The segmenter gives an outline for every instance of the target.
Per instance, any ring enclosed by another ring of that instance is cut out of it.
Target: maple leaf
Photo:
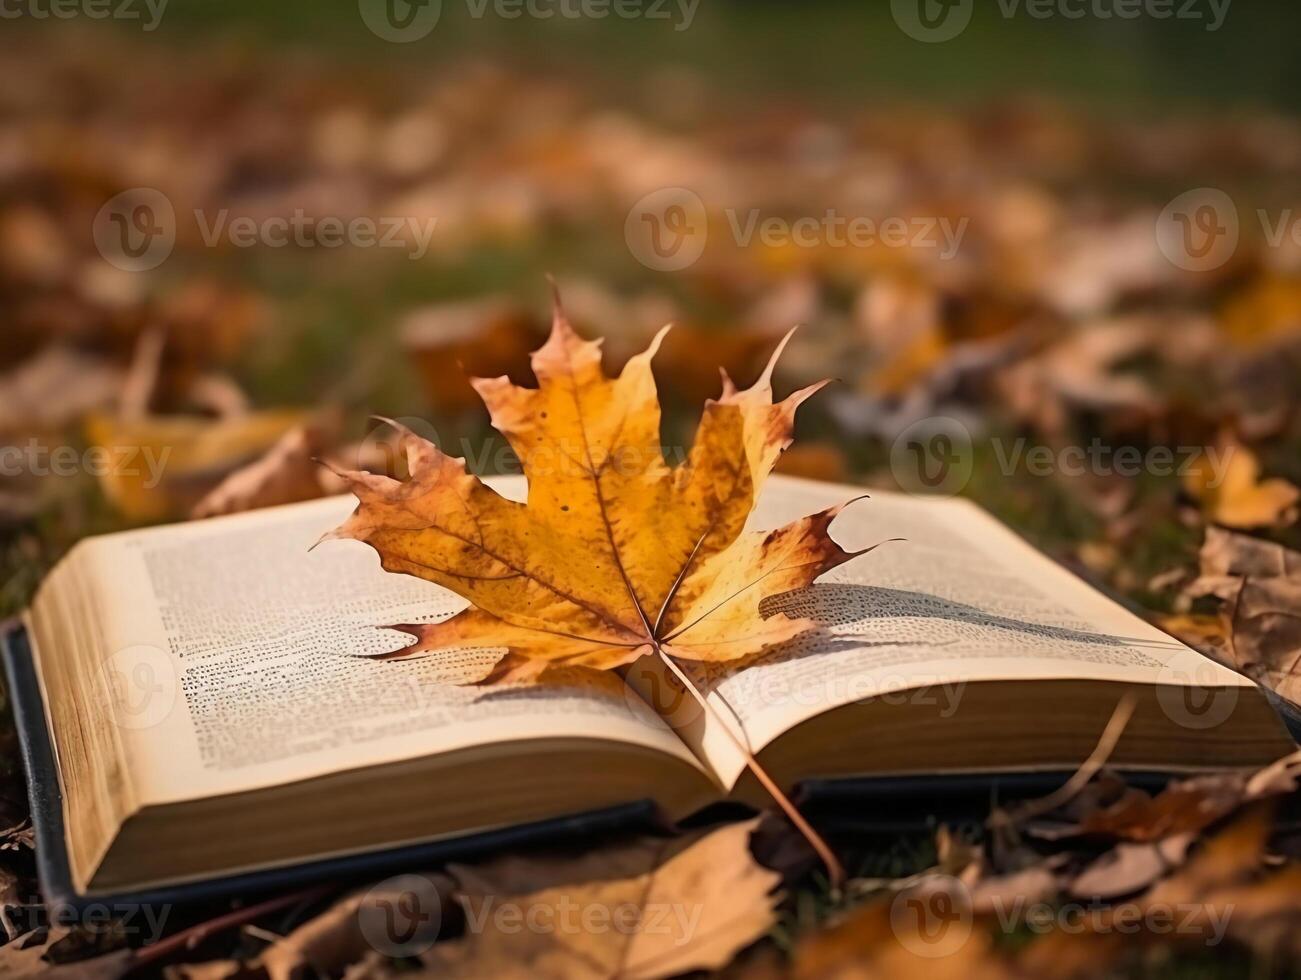
[[[374,547],[387,571],[414,575],[455,591],[473,605],[442,623],[396,626],[418,641],[388,656],[409,658],[451,648],[501,648],[506,652],[486,681],[533,679],[552,666],[616,669],[652,652],[685,661],[735,661],[790,639],[814,625],[808,619],[761,615],[762,600],[810,584],[822,573],[856,556],[837,545],[827,531],[842,504],[769,532],[745,531],[744,526],[781,451],[791,443],[796,408],[826,383],[822,381],[774,402],[771,376],[788,334],[753,387],[740,391],[723,372],[723,394],[706,402],[690,453],[680,466],[667,465],[660,439],[660,408],[650,363],[668,327],[660,331],[647,351],[631,358],[616,379],[603,374],[600,341],[584,340],[573,331],[557,299],[550,338],[530,359],[539,387],[520,388],[505,377],[472,380],[496,427],[516,451],[529,484],[526,504],[508,500],[467,471],[465,463],[399,426],[410,477],[404,480],[358,471],[339,471],[360,502],[352,517],[326,537],[358,539]]]

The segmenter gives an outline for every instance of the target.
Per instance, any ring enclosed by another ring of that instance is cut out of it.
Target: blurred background
[[[403,418],[484,473],[515,466],[465,381],[466,373],[528,377],[527,356],[547,330],[552,275],[579,330],[604,337],[611,366],[643,347],[662,323],[677,324],[657,361],[670,458],[682,454],[702,400],[718,392],[718,367],[749,381],[790,326],[801,324],[777,375],[782,391],[827,375],[838,381],[806,408],[785,471],[815,478],[972,497],[1116,596],[1190,629],[1210,626],[1181,595],[1209,523],[1297,545],[1301,280],[1301,141],[1297,6],[1222,0],[898,0],[892,3],[689,0],[280,0],[4,0],[0,20],[0,616],[20,610],[49,566],[80,536],[144,523],[205,517],[337,491],[314,458],[378,469],[399,467],[372,415]]]

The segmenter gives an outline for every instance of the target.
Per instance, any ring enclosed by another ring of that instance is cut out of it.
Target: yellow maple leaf
[[[1262,479],[1260,461],[1251,450],[1231,437],[1225,437],[1217,448],[1221,459],[1221,469],[1218,473],[1210,455],[1204,452],[1193,461],[1184,475],[1183,481],[1186,491],[1200,502],[1207,516],[1216,523],[1233,528],[1281,527],[1292,524],[1297,518],[1297,506],[1301,491],[1287,480],[1280,478]]]
[[[864,552],[847,553],[827,533],[840,505],[767,533],[743,528],[780,453],[791,441],[796,408],[826,382],[815,384],[774,402],[771,376],[785,339],[753,387],[739,391],[723,373],[723,394],[706,402],[690,454],[678,467],[666,464],[660,438],[660,411],[651,362],[666,329],[614,379],[602,371],[600,345],[575,334],[558,303],[550,338],[531,358],[538,388],[517,387],[505,377],[473,380],[495,426],[511,442],[529,483],[526,504],[504,498],[427,440],[401,430],[410,476],[406,481],[358,471],[339,471],[360,501],[352,517],[326,537],[358,539],[374,547],[387,571],[416,575],[456,592],[473,605],[442,623],[396,626],[418,640],[389,656],[409,657],[451,648],[499,648],[506,651],[487,681],[531,679],[553,666],[614,669],[650,653],[691,661],[734,661],[794,637],[814,625],[809,620],[760,614],[763,598],[811,584],[820,574]]]

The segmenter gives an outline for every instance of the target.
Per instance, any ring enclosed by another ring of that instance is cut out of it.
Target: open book
[[[763,802],[738,750],[720,725],[729,724],[779,781],[887,774],[1073,768],[1087,756],[1122,694],[1133,691],[1139,706],[1112,758],[1114,764],[1168,770],[1265,764],[1292,746],[1262,694],[1248,680],[1192,651],[1095,592],[969,502],[881,494],[846,509],[832,531],[848,548],[904,537],[828,574],[811,589],[774,598],[771,611],[813,616],[823,627],[741,666],[695,673],[716,711],[703,711],[651,665],[630,667],[630,676],[564,677],[540,686],[487,689],[452,685],[445,659],[369,660],[410,640],[377,624],[437,620],[461,608],[463,600],[423,580],[383,572],[372,549],[351,540],[311,545],[351,511],[353,498],[335,498],[202,522],[115,534],[84,541],[49,575],[25,619],[55,752],[71,878],[78,894],[123,892],[462,835],[649,798],[676,817],[724,797]],[[752,519],[755,527],[774,526],[856,495],[857,489],[774,477]],[[502,494],[523,498],[523,478],[490,480]]]

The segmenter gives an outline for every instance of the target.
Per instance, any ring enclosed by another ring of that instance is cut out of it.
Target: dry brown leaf
[[[1200,576],[1184,590],[1189,597],[1214,596],[1224,602],[1222,613],[1228,625],[1229,638],[1226,648],[1229,663],[1270,690],[1291,701],[1301,704],[1301,671],[1297,671],[1301,653],[1301,554],[1277,544],[1217,528],[1209,527],[1200,554]]]
[[[1122,843],[1098,858],[1076,876],[1071,883],[1069,891],[1074,896],[1091,900],[1105,900],[1135,893],[1149,886],[1182,864],[1196,836],[1191,833],[1182,833],[1151,843]]]
[[[1012,980],[1019,975],[1010,962],[999,955],[987,931],[973,928],[969,909],[951,908],[944,896],[920,890],[901,893],[891,901],[876,901],[853,911],[837,925],[807,936],[796,948],[791,973],[796,980],[901,980],[920,978],[927,980]],[[927,911],[930,905],[917,905],[919,911],[912,915],[910,902],[934,903],[935,917]]]
[[[75,961],[63,962],[62,948],[80,941],[65,928],[40,928],[0,947],[0,975],[9,980],[117,980],[131,968],[131,950],[119,949],[88,957],[76,956]]]
[[[644,980],[724,967],[742,949],[764,935],[774,925],[779,875],[755,863],[748,842],[759,820],[755,819],[713,830],[694,838],[636,841],[622,847],[593,850],[574,858],[510,858],[480,867],[452,866],[466,920],[465,939],[436,945],[421,957],[435,976],[457,978],[602,978],[612,976]]]
[[[730,329],[707,324],[675,321],[673,330],[664,338],[660,361],[663,376],[673,381],[669,389],[681,402],[696,403],[711,396],[717,390],[719,370],[741,377],[753,375],[756,368],[764,363],[764,356],[780,338],[780,331],[775,332],[770,323]]]
[[[1069,837],[1109,838],[1119,842],[1151,843],[1156,844],[1187,834],[1199,833],[1248,804],[1295,791],[1301,771],[1301,752],[1284,757],[1254,773],[1238,771],[1206,774],[1172,782],[1155,796],[1134,788],[1127,788],[1106,803],[1091,802],[1083,808],[1078,807],[1071,822],[1056,825],[1045,839],[1062,840]],[[1041,837],[1032,825],[1028,830]]]
[[[1297,937],[1301,919],[1301,907],[1295,900],[1301,885],[1301,865],[1292,864],[1277,872],[1267,870],[1267,842],[1274,827],[1273,808],[1267,803],[1258,803],[1243,812],[1223,830],[1208,839],[1180,871],[1155,886],[1136,902],[1141,909],[1183,913],[1178,929],[1172,930],[1170,938],[1179,943],[1205,948],[1220,932],[1256,951],[1274,955],[1285,949],[1295,957],[1301,950]]]
[[[0,435],[13,436],[55,432],[77,423],[90,412],[107,407],[117,398],[124,376],[123,370],[104,360],[61,346],[49,346],[26,362],[0,376]]]
[[[289,431],[304,421],[305,412],[287,410],[259,412],[223,420],[184,416],[149,416],[135,421],[106,415],[91,416],[87,424],[88,440],[106,456],[98,474],[105,495],[125,516],[137,520],[153,520],[184,514],[233,471],[257,459]]]
[[[1254,349],[1276,347],[1281,343],[1295,343],[1301,335],[1301,279],[1266,276],[1232,298],[1225,304],[1220,319],[1221,328],[1227,337],[1240,348]]]
[[[1208,519],[1215,523],[1234,528],[1280,527],[1293,523],[1298,515],[1297,505],[1301,491],[1288,481],[1280,478],[1261,479],[1259,460],[1252,451],[1229,437],[1221,441],[1217,450],[1223,462],[1223,472],[1218,475],[1205,453],[1193,462],[1184,476],[1184,487],[1189,494],[1199,501]]]
[[[201,500],[191,512],[191,517],[198,519],[313,499],[323,495],[327,489],[322,478],[324,470],[317,459],[323,455],[327,439],[319,426],[303,425],[290,430],[258,460],[231,474]]]
[[[527,367],[527,352],[539,333],[531,316],[507,297],[490,297],[478,300],[424,307],[409,313],[399,326],[402,341],[423,381],[426,394],[435,408],[444,414],[476,408],[477,400],[465,375],[509,374],[521,372]]]
[[[1064,432],[1074,412],[1085,410],[1109,417],[1147,419],[1159,413],[1162,403],[1149,383],[1139,375],[1118,370],[1128,360],[1151,350],[1157,342],[1159,326],[1142,317],[1126,317],[1089,322],[1035,357],[1023,360],[1003,371],[998,380],[1003,397],[1014,414],[1050,435]]]
[[[346,896],[273,943],[252,960],[245,962],[232,960],[180,965],[169,968],[168,976],[177,980],[293,980],[310,976],[336,976],[353,966],[367,961],[378,954],[363,916],[389,908],[401,909],[405,896],[396,890],[382,887],[391,882],[399,885],[403,878],[398,877],[373,888],[361,889]],[[430,884],[431,894],[421,896],[420,912],[425,915],[436,916],[436,910],[424,906],[433,904],[434,897],[443,906],[450,900],[452,881],[442,874],[427,874],[419,877]],[[407,923],[398,921],[400,929],[409,928]],[[373,922],[378,924],[382,917],[377,914]],[[382,932],[379,936],[381,942],[387,937]]]
[[[326,537],[358,539],[375,547],[386,570],[420,576],[461,594],[474,606],[440,623],[397,627],[418,638],[393,656],[427,655],[453,646],[508,650],[492,679],[536,677],[551,664],[612,670],[648,654],[702,662],[734,661],[796,636],[814,625],[808,620],[760,614],[763,598],[811,584],[820,574],[854,557],[833,542],[827,530],[840,505],[767,533],[743,530],[779,453],[790,443],[796,407],[821,387],[819,383],[774,404],[770,378],[781,347],[754,387],[738,391],[725,376],[722,397],[708,401],[687,462],[672,468],[663,459],[659,407],[650,364],[662,332],[648,351],[631,359],[615,381],[604,377],[599,343],[578,338],[557,303],[552,335],[532,359],[539,389],[516,388],[506,377],[474,381],[496,425],[518,454],[529,483],[528,504],[509,502],[468,472],[464,464],[407,430],[401,434],[411,476],[406,482],[364,472],[341,471],[360,502],[354,516]]]
[[[1194,614],[1157,615],[1153,621],[1160,628],[1205,655],[1221,662],[1232,662],[1228,650],[1229,639],[1227,622],[1220,615]]]

